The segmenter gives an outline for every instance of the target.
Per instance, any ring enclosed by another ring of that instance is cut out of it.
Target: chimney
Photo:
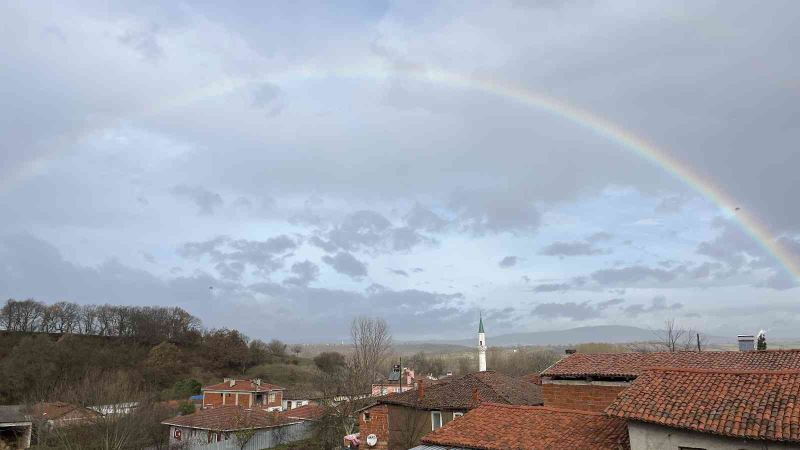
[[[422,400],[424,397],[424,389],[425,391],[424,384],[424,380],[420,379],[418,382],[417,394],[418,400]]]
[[[571,355],[576,353],[576,349],[566,349],[565,352],[566,355]]]
[[[229,379],[227,380],[230,387],[234,387],[235,383],[236,385],[236,380],[234,379]]]
[[[744,352],[749,351],[754,351],[754,344],[755,340],[753,335],[738,335],[737,337],[739,350]]]
[[[477,388],[473,388],[472,395],[472,399],[473,403],[477,404],[480,403],[479,393]]]
[[[255,379],[254,378],[253,382],[255,385],[260,387],[262,383],[262,380],[259,378]]]

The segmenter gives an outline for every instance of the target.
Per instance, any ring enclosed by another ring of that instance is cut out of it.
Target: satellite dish
[[[368,446],[373,447],[377,444],[378,440],[377,436],[374,434],[369,434],[366,439],[366,442]]]

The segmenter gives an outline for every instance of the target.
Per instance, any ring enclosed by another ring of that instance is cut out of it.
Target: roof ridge
[[[541,410],[553,412],[557,412],[586,415],[595,416],[608,416],[601,412],[581,410],[538,405],[528,405],[506,404],[490,402],[485,402],[480,405],[480,407],[486,406],[506,408],[509,409],[532,410]]]
[[[784,369],[776,370],[754,369],[717,369],[695,368],[685,368],[665,366],[654,366],[643,369],[643,372],[650,372],[654,371],[661,372],[676,372],[697,373],[720,374],[753,374],[776,375],[788,375],[793,374],[800,375],[800,369]]]

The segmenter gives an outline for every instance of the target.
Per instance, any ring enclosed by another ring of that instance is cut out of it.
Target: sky
[[[784,266],[800,263],[800,148],[800,60],[796,56],[800,2],[523,0],[484,2],[366,1],[217,2],[9,1],[0,5],[0,212],[0,297],[89,304],[178,305],[200,318],[206,327],[235,327],[252,338],[319,343],[347,338],[350,320],[359,315],[386,318],[396,340],[472,338],[482,313],[488,335],[612,324],[658,329],[667,318],[709,334],[729,336],[766,330],[769,337],[800,337],[799,278]],[[606,135],[602,129],[525,100],[520,92],[572,106],[649,143],[734,203],[720,205],[679,175]],[[742,225],[744,213],[765,225],[758,239]],[[514,86],[509,96],[491,86]],[[768,249],[779,246],[783,263]]]

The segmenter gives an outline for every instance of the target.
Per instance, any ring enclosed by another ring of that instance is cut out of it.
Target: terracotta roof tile
[[[277,385],[266,383],[262,383],[259,385],[253,380],[234,380],[233,386],[228,382],[219,383],[203,387],[202,390],[217,391],[228,391],[251,392],[266,392],[274,390],[283,390],[285,389]]]
[[[600,413],[534,406],[504,405],[491,403],[482,405],[422,438],[422,443],[486,450],[530,450],[573,449],[591,450],[630,449],[627,426],[624,420],[606,416]]]
[[[227,405],[206,409],[201,409],[193,414],[171,418],[163,421],[162,424],[216,431],[228,431],[253,428],[268,428],[296,422],[299,420],[259,409],[246,409],[240,406]]]
[[[642,373],[606,410],[608,414],[619,417],[709,433],[750,439],[800,442],[800,370],[770,371],[722,371],[690,369],[655,368]]]
[[[31,414],[42,419],[51,420],[55,420],[77,410],[79,415],[83,417],[89,418],[101,416],[101,414],[90,409],[63,402],[52,402],[48,403],[40,403],[34,404],[31,408]]]
[[[324,413],[324,408],[320,406],[310,404],[284,411],[280,414],[286,417],[294,419],[307,420],[316,420],[320,418]]]
[[[542,376],[557,377],[584,377],[588,376],[605,377],[634,378],[647,368],[658,367],[690,368],[724,370],[767,370],[800,369],[800,350],[770,350],[749,352],[733,351],[718,352],[714,351],[700,352],[613,353],[597,354],[576,353],[568,356],[542,372]]]
[[[431,385],[425,385],[422,399],[418,398],[418,389],[381,397],[378,402],[408,406],[419,409],[471,409],[485,402],[524,405],[539,405],[543,404],[541,387],[529,382],[492,371],[485,371],[468,374],[461,377],[454,378]],[[473,393],[477,389],[478,403],[474,400]]]

